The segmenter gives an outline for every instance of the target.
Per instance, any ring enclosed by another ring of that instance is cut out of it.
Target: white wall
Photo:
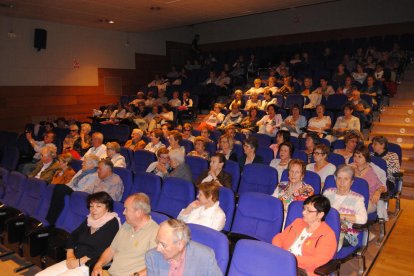
[[[354,27],[396,23],[413,21],[414,4],[414,0],[343,0],[339,1],[292,9],[266,13],[219,21],[201,24],[194,26],[194,32],[200,34],[200,44],[220,42],[281,35],[347,28]]]
[[[0,17],[0,85],[4,86],[13,85],[75,85],[96,86],[98,82],[97,68],[112,68],[135,69],[135,52],[161,55],[166,55],[165,41],[170,40],[189,43],[191,39],[191,31],[187,27],[148,33],[133,34],[82,27],[35,20]],[[39,52],[33,47],[34,33],[34,28],[42,28],[47,30],[47,49]],[[15,34],[15,38],[8,37],[8,33],[12,28]],[[74,69],[74,60],[79,61],[80,69]],[[125,46],[128,35],[131,46]]]

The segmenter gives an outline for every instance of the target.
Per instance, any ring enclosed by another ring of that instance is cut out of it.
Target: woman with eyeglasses
[[[345,159],[345,163],[349,163],[350,158],[353,156],[355,149],[358,144],[360,140],[360,136],[358,133],[354,132],[347,132],[344,137],[345,148],[343,149],[336,149],[335,148],[334,153],[342,155]]]
[[[263,163],[263,158],[260,156],[255,154],[258,147],[258,141],[256,137],[249,137],[243,142],[243,146],[244,154],[240,159],[239,161],[239,165],[241,170],[242,171],[245,165],[255,163],[259,163],[259,164]]]
[[[305,163],[301,160],[297,159],[294,159],[289,162],[288,167],[288,181],[283,181],[278,184],[272,196],[279,198],[283,202],[285,214],[287,213],[288,207],[291,202],[299,200],[302,201],[315,193],[313,187],[305,183],[304,183],[303,179],[305,175],[306,169]]]
[[[296,256],[297,262],[299,268],[298,275],[317,275],[313,272],[316,268],[325,264],[332,259],[336,251],[337,247],[336,237],[334,232],[325,221],[325,219],[331,207],[329,201],[325,196],[319,195],[314,195],[309,197],[304,201],[304,205],[302,213],[303,217],[295,219],[292,224],[286,227],[284,231],[276,235],[272,240],[272,244],[288,251]]]
[[[270,166],[276,169],[278,173],[278,182],[280,182],[283,171],[288,168],[289,163],[291,160],[293,154],[294,148],[292,144],[288,141],[281,143],[278,148],[279,158],[276,158],[271,161]]]
[[[336,179],[336,188],[329,188],[324,191],[324,195],[329,199],[331,206],[339,212],[341,225],[341,233],[338,248],[339,251],[342,247],[355,246],[358,244],[358,233],[360,232],[352,228],[353,223],[365,224],[367,220],[367,210],[366,210],[363,196],[352,191],[351,188],[354,178],[354,169],[348,165],[341,165],[335,173]]]
[[[306,170],[315,172],[316,173],[320,176],[321,180],[321,184],[323,188],[323,186],[325,182],[327,176],[335,173],[336,169],[335,165],[332,164],[327,161],[327,158],[329,154],[329,148],[324,144],[319,144],[315,146],[313,153],[313,157],[315,162],[307,165]]]
[[[162,178],[168,174],[171,170],[169,163],[169,151],[167,148],[163,147],[158,150],[156,154],[158,160],[150,164],[146,170],[146,172],[151,173],[152,173],[161,177]]]

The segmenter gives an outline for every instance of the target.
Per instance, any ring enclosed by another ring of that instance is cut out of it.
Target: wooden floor
[[[395,227],[382,250],[369,274],[370,275],[386,276],[391,275],[395,276],[400,275],[413,275],[414,273],[414,230],[414,200],[402,199],[401,205],[403,210]]]

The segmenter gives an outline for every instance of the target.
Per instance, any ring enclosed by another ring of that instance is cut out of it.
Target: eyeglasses
[[[313,152],[314,155],[323,155],[326,153],[322,152]]]
[[[75,129],[70,129],[70,132],[77,132],[79,130]]]
[[[305,211],[309,213],[317,213],[320,211],[314,210],[310,210],[309,208],[303,207],[303,211]]]

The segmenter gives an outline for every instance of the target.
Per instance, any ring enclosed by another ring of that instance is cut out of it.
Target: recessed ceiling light
[[[107,23],[112,24],[114,24],[116,22],[112,20],[107,20]]]

